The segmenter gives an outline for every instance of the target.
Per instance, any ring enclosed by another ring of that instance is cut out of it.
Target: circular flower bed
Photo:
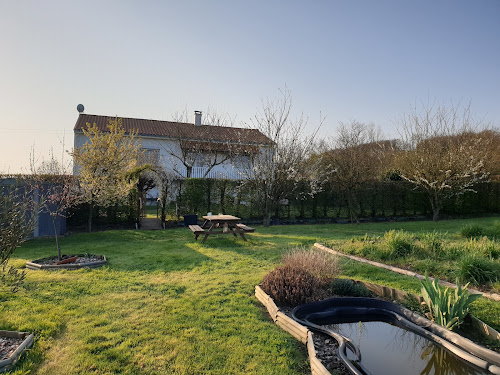
[[[82,255],[63,255],[61,261],[55,256],[32,261],[26,263],[26,268],[36,270],[42,269],[43,270],[56,270],[61,269],[74,270],[84,268],[93,268],[103,266],[107,261],[105,255],[80,254]]]

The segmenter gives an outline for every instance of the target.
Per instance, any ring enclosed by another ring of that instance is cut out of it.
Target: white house
[[[274,143],[257,129],[253,129],[207,125],[203,125],[201,119],[201,112],[195,111],[194,123],[187,123],[131,118],[122,118],[122,125],[126,132],[136,132],[138,141],[150,160],[159,164],[168,172],[173,172],[177,177],[241,179],[248,168],[250,159],[259,153],[268,152],[272,149]],[[112,117],[80,113],[74,128],[74,148],[81,147],[88,139],[83,133],[82,129],[86,129],[87,123],[91,125],[96,124],[101,131],[105,132]]]

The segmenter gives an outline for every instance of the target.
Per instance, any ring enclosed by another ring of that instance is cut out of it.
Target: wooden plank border
[[[272,298],[263,291],[261,287],[257,285],[255,288],[255,297],[265,306],[274,322],[282,329],[287,332],[307,346],[312,375],[330,375],[330,373],[317,357],[312,337],[313,333],[306,327],[300,324],[279,310]]]
[[[334,250],[319,243],[315,243],[314,246],[315,248],[326,251],[330,253],[338,256],[342,256],[362,263],[369,264],[376,267],[385,269],[401,274],[408,276],[417,278],[421,280],[425,280],[425,276],[421,275],[417,273],[377,262],[368,260],[363,258],[347,254]],[[484,292],[482,292],[468,287],[468,291],[473,294],[481,294],[485,297],[496,301],[500,301],[500,294]],[[439,283],[444,286],[454,288],[458,287],[455,284],[440,280]],[[434,280],[435,278],[429,277],[430,280]]]
[[[356,283],[361,284],[378,296],[394,300],[401,301],[410,294],[408,293],[394,288],[357,280],[351,280]],[[335,255],[348,257],[348,258],[370,264],[378,267],[380,265],[384,268],[396,272],[421,279],[425,279],[425,277],[410,271],[404,270],[394,267],[385,265],[381,263],[369,261],[365,259],[349,255],[336,251],[318,243],[314,243],[314,247],[326,251]],[[496,341],[500,341],[500,333],[496,330],[472,315],[473,314],[469,314],[472,320],[472,322],[480,334],[489,339]],[[483,293],[473,289],[468,289],[469,292],[474,293],[481,293],[486,297],[500,301],[500,296],[497,294],[487,293]],[[457,288],[455,284],[440,281],[440,284],[449,287]],[[412,295],[422,303],[423,299],[422,296]],[[403,272],[394,271],[394,269],[402,271]]]

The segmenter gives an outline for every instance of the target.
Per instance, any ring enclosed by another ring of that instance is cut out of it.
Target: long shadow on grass
[[[110,269],[121,271],[178,271],[192,269],[209,260],[209,257],[194,250],[186,245],[194,238],[183,231],[176,230],[170,231],[142,231],[125,230],[94,233],[82,233],[71,235],[61,239],[61,246],[63,254],[83,254],[88,253],[106,256]],[[30,240],[13,254],[12,260],[33,260],[56,255],[54,239]]]
[[[280,258],[280,254],[295,246],[306,246],[310,245],[315,241],[294,238],[293,236],[280,236],[280,241],[273,241],[273,237],[268,235],[266,236],[247,236],[248,241],[244,242],[241,239],[225,238],[220,237],[214,238],[210,242],[210,236],[202,246],[209,249],[217,251],[233,252],[243,256],[255,259],[261,261],[275,261]],[[289,241],[283,240],[285,238],[289,238]]]

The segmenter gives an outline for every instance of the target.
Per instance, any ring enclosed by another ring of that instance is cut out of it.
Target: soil
[[[23,338],[18,338],[4,337],[0,336],[0,360],[4,360],[8,358],[10,355],[14,353],[17,348],[21,345],[24,340]]]
[[[97,262],[103,260],[103,255],[95,255],[89,254],[81,255],[77,255],[63,255],[62,258],[63,260],[77,256],[76,260],[74,262],[66,263],[67,265],[72,264],[81,264],[86,263]],[[52,256],[54,257],[50,257],[32,261],[34,263],[44,265],[53,265],[59,261],[57,256]]]
[[[334,338],[319,332],[313,332],[313,341],[317,357],[331,374],[346,375],[350,375],[351,373],[342,363],[340,359],[337,355],[338,343]],[[292,312],[293,308],[288,306],[280,305],[279,306],[280,311],[292,318]]]

